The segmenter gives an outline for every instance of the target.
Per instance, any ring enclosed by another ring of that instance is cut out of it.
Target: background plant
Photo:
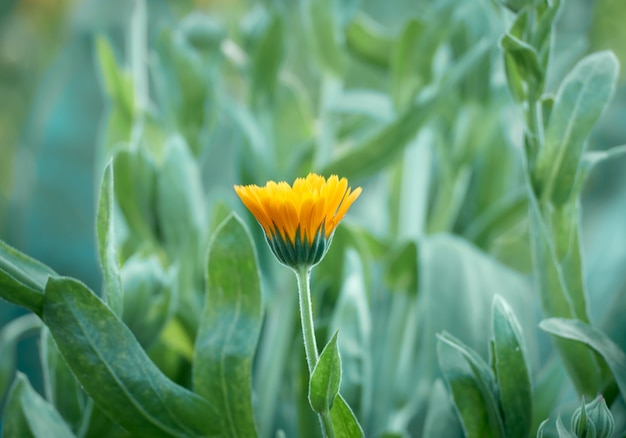
[[[624,279],[624,173],[623,144],[623,71],[618,68],[621,26],[609,25],[626,13],[620,1],[574,2],[399,2],[392,8],[385,2],[319,1],[289,2],[121,2],[102,7],[98,2],[66,3],[71,18],[49,17],[70,22],[71,41],[62,46],[33,99],[20,91],[30,116],[0,104],[0,119],[25,122],[18,150],[14,122],[4,122],[2,174],[3,239],[22,253],[2,243],[0,289],[3,297],[32,311],[2,328],[3,433],[68,436],[193,436],[220,432],[232,435],[318,436],[317,419],[309,410],[294,279],[272,261],[261,232],[235,198],[232,185],[292,179],[313,170],[323,174],[338,173],[365,191],[335,235],[333,247],[314,272],[313,295],[320,348],[339,327],[338,345],[343,367],[341,391],[368,436],[533,436],[544,419],[543,436],[558,436],[557,415],[566,423],[585,395],[587,401],[602,393],[614,417],[616,434],[624,432]],[[43,373],[13,374],[13,360],[28,368],[28,352],[13,353],[18,340],[36,334]],[[21,2],[8,2],[0,19],[12,24],[33,12]],[[11,63],[3,62],[3,90],[30,89],[11,78]],[[587,30],[576,17],[593,14]],[[214,387],[219,375],[227,388]],[[107,298],[104,305],[89,289]],[[233,308],[245,309],[233,319]]]

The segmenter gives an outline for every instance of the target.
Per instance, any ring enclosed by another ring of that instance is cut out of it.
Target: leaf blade
[[[205,399],[168,380],[148,357],[130,331],[96,295],[80,282],[69,278],[51,277],[46,287],[43,316],[44,321],[49,328],[59,349],[71,370],[101,410],[133,434],[139,436],[204,436],[216,434],[220,423],[211,406]]]
[[[252,363],[260,330],[262,314],[260,280],[253,243],[246,227],[236,215],[229,215],[218,228],[209,247],[206,275],[206,300],[195,345],[193,380],[196,390],[212,402],[225,421],[224,433],[228,436],[257,436],[251,397]]]
[[[341,360],[338,348],[337,341],[338,332],[337,330],[328,343],[321,352],[320,357],[311,375],[309,383],[309,399],[311,406],[315,412],[320,413],[328,411],[332,406],[340,388],[342,371],[341,368]]]

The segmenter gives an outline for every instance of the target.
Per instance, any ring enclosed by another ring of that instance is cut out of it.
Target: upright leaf
[[[148,357],[131,332],[111,310],[91,291],[81,283],[69,278],[51,277],[46,285],[43,318],[49,328],[60,351],[73,373],[101,410],[134,435],[140,437],[174,436],[183,437],[215,436],[220,433],[221,420],[212,407],[206,400],[169,380]]]
[[[309,399],[311,406],[315,412],[320,413],[326,412],[331,408],[338,393],[341,381],[341,360],[337,344],[338,330],[322,351],[318,362],[313,370],[309,383]]]
[[[528,436],[531,428],[532,416],[532,392],[525,347],[519,325],[512,311],[506,302],[498,296],[494,296],[492,326],[493,336],[492,341],[493,367],[495,371],[500,395],[500,401],[504,416],[504,425],[507,437],[512,438],[518,437],[523,438]]]
[[[573,296],[568,289],[555,252],[554,244],[542,216],[537,202],[533,194],[529,192],[530,237],[535,273],[535,281],[540,297],[544,313],[549,316],[568,318],[576,318],[587,320],[586,307],[583,296]],[[585,346],[566,340],[557,340],[556,344],[562,356],[564,363],[578,391],[583,394],[592,397],[601,389],[601,376],[600,365],[597,360],[596,355]],[[584,312],[579,311],[575,309],[584,309]]]
[[[340,394],[336,398],[330,412],[332,422],[335,435],[336,438],[363,438],[364,434],[362,429],[351,409]]]
[[[245,226],[237,216],[231,214],[216,231],[209,248],[206,276],[206,299],[195,346],[193,380],[196,391],[212,402],[222,419],[224,425],[223,434],[230,437],[256,436],[256,429],[253,415],[251,378],[254,355],[260,331],[262,315],[260,278],[252,240]]]
[[[174,254],[180,256],[197,244],[202,230],[206,223],[206,209],[200,174],[197,163],[183,138],[179,136],[173,136],[166,142],[166,151],[162,167],[158,175],[157,190],[157,207],[159,218],[159,226],[165,240],[166,248]]]
[[[24,374],[18,373],[9,394],[3,417],[4,422],[2,436],[11,437],[21,437],[44,438],[52,437],[59,438],[73,438],[74,435],[56,410],[34,390]]]
[[[459,416],[462,422],[465,433],[468,438],[506,437],[505,431],[500,417],[498,405],[495,396],[495,382],[494,377],[486,363],[475,353],[449,334],[443,333],[438,336],[437,350],[440,367],[446,381],[452,393]]]
[[[549,199],[556,205],[562,204],[570,199],[583,151],[584,145],[595,123],[613,95],[619,69],[619,64],[613,52],[605,51],[590,55],[580,61],[566,77],[557,92],[545,135],[545,143],[539,153],[535,177],[535,186],[541,199]]]
[[[117,316],[121,316],[123,308],[123,296],[117,252],[115,241],[114,218],[113,164],[110,161],[105,168],[100,189],[100,196],[97,215],[97,228],[98,246],[100,262],[104,276],[106,299],[108,304]]]

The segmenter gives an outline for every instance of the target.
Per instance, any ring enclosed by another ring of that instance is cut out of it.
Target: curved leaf
[[[513,312],[505,301],[500,296],[495,296],[493,303],[493,315],[492,319],[493,341],[492,352],[494,356],[493,366],[498,384],[500,396],[500,401],[503,411],[506,436],[512,438],[518,437],[523,438],[528,436],[531,428],[532,414],[532,392],[529,372],[527,365],[526,352],[522,337],[521,330]]]
[[[208,251],[206,300],[195,345],[193,379],[195,390],[214,404],[224,423],[223,435],[231,437],[257,436],[252,406],[252,389],[251,385],[252,365],[260,331],[262,313],[260,279],[253,244],[247,229],[237,216],[231,214],[216,231]]]
[[[11,437],[22,437],[45,438],[49,437],[62,438],[73,438],[74,435],[57,411],[33,389],[25,375],[18,373],[10,392],[3,417],[4,423],[2,436]]]
[[[48,280],[45,292],[43,319],[49,328],[59,349],[71,370],[101,410],[134,435],[140,437],[152,437],[171,436],[177,437],[204,436],[216,436],[219,432],[220,420],[211,406],[206,400],[169,380],[148,357],[131,332],[111,310],[96,295],[80,282],[69,278],[53,277]]]

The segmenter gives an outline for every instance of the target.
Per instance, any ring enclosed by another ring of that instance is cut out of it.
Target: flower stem
[[[304,266],[295,270],[298,286],[300,309],[300,313],[306,358],[309,372],[309,380],[317,363],[319,356],[316,343],[314,327],[310,288],[310,278],[311,266]],[[335,438],[334,430],[333,428],[329,410],[324,411],[318,415],[321,423],[324,436],[330,438]]]

